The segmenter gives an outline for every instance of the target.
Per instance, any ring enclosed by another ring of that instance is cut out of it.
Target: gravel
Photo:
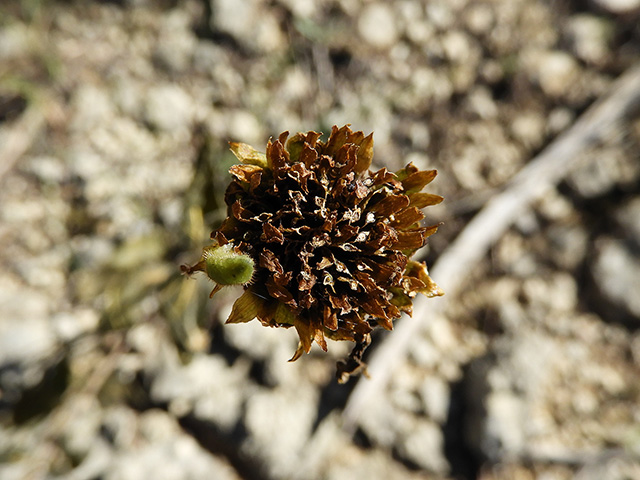
[[[374,167],[401,168],[408,161],[440,171],[432,188],[447,199],[428,220],[444,223],[424,254],[432,262],[488,199],[555,137],[567,129],[639,55],[638,1],[601,0],[576,7],[534,0],[365,2],[350,0],[295,1],[287,0],[146,2],[48,2],[0,5],[0,139],[26,136],[27,151],[14,162],[0,141],[0,198],[0,473],[2,479],[240,479],[518,479],[577,480],[640,478],[640,393],[636,380],[640,362],[638,286],[640,282],[640,131],[637,117],[622,121],[615,135],[598,139],[560,186],[551,190],[502,237],[476,271],[469,272],[466,289],[414,339],[388,387],[373,403],[354,436],[345,432],[339,416],[353,386],[334,383],[335,362],[348,354],[349,345],[335,344],[288,364],[296,344],[296,332],[265,328],[257,323],[222,325],[238,292],[228,287],[209,300],[211,285],[202,278],[182,278],[178,265],[195,262],[213,227],[224,218],[222,196],[233,160],[227,142],[242,141],[263,149],[269,137],[289,129],[327,131],[334,122],[376,134]],[[45,120],[43,129],[16,128],[34,114]]]

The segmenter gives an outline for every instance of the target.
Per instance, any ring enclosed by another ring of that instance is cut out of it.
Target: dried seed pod
[[[395,174],[383,169],[373,172],[369,170],[373,154],[373,136],[334,126],[327,142],[322,142],[318,132],[299,133],[288,139],[288,131],[268,143],[265,155],[242,143],[231,143],[231,150],[242,163],[231,168],[232,180],[225,195],[229,216],[211,236],[217,244],[206,249],[200,261],[192,267],[182,266],[185,273],[203,271],[219,285],[242,282],[246,291],[235,303],[227,323],[247,322],[257,317],[265,326],[295,327],[301,340],[292,360],[309,351],[314,340],[323,350],[327,349],[326,339],[354,341],[356,345],[350,362],[340,364],[340,378],[349,378],[348,364],[362,371],[361,357],[372,330],[377,324],[389,330],[402,312],[412,314],[412,300],[418,292],[432,297],[443,293],[428,275],[426,265],[409,259],[437,229],[437,225],[422,226],[423,214],[420,209],[441,202],[443,197],[421,191],[436,177],[436,170],[421,171],[411,163]],[[229,268],[220,270],[216,264],[221,258]]]

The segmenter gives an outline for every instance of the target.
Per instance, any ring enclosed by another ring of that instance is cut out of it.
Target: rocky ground
[[[408,162],[440,171],[431,191],[445,196],[447,202],[428,210],[430,222],[445,222],[424,253],[434,263],[484,203],[608,89],[615,78],[640,59],[640,1],[447,0],[421,1],[306,0],[10,1],[0,4],[0,477],[4,479],[347,479],[618,480],[640,478],[640,116],[625,119],[616,135],[602,137],[560,184],[522,215],[467,278],[463,294],[449,301],[445,314],[424,318],[425,332],[413,339],[389,386],[364,413],[354,436],[342,430],[340,414],[357,380],[339,386],[333,378],[336,361],[348,353],[348,345],[332,344],[327,354],[316,349],[295,363],[287,363],[297,343],[295,331],[266,329],[257,323],[222,326],[239,291],[228,288],[209,301],[206,279],[181,277],[178,265],[195,261],[210,232],[225,216],[221,199],[233,160],[226,142],[239,140],[261,148],[280,131],[328,131],[333,123],[375,133],[375,166],[396,170]],[[378,345],[393,331],[374,338]]]

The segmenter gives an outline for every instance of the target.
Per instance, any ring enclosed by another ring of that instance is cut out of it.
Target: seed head
[[[362,369],[362,353],[370,341],[370,332],[377,325],[389,330],[402,312],[412,314],[412,300],[418,292],[435,297],[443,293],[429,277],[426,264],[409,259],[437,229],[437,225],[422,226],[422,208],[442,202],[442,197],[421,190],[436,177],[436,170],[421,171],[411,163],[395,174],[385,170],[369,171],[373,154],[373,137],[347,127],[334,127],[327,141],[322,141],[318,132],[299,133],[288,139],[288,131],[268,143],[265,155],[243,143],[231,143],[231,150],[242,163],[231,167],[232,180],[224,196],[229,216],[211,236],[216,244],[206,248],[200,261],[192,267],[182,266],[185,273],[203,271],[218,284],[212,294],[225,284],[244,284],[245,291],[235,302],[227,323],[242,323],[257,318],[264,326],[296,328],[301,341],[291,360],[295,360],[310,349],[314,341],[326,352],[326,339],[353,341],[356,345],[349,359],[338,366],[338,377],[343,381],[353,372]]]

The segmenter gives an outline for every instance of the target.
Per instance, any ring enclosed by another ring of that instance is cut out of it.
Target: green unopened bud
[[[203,251],[204,271],[208,277],[219,285],[245,285],[251,281],[254,271],[254,262],[250,256],[235,252],[231,243],[223,246],[214,246],[208,247]]]

